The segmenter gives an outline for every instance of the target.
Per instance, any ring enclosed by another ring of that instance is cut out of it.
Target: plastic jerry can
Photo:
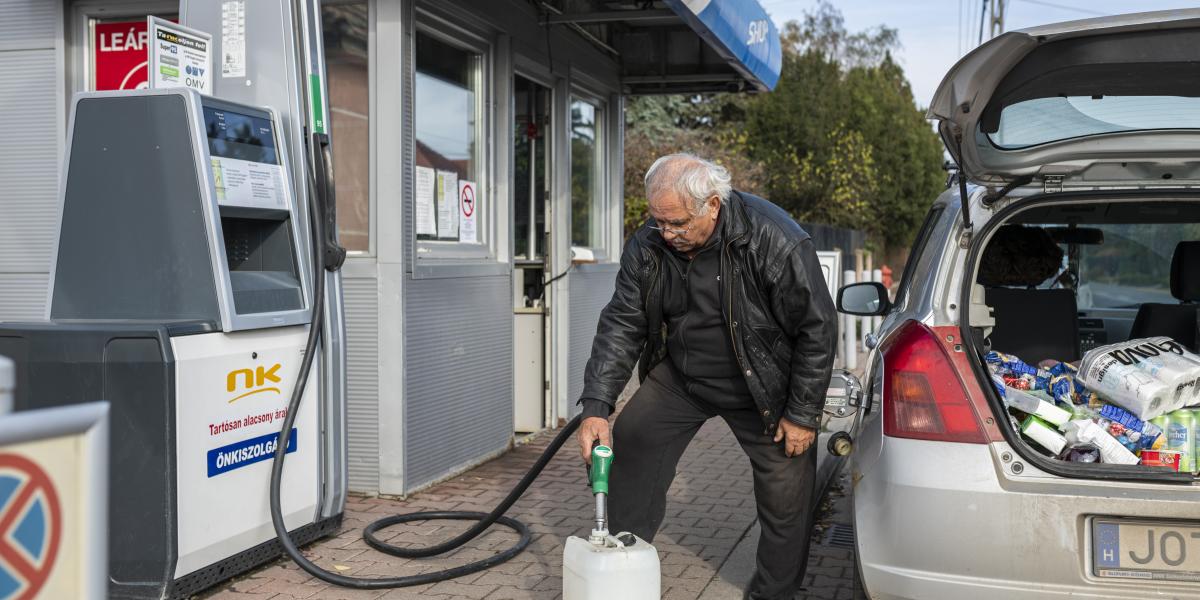
[[[623,533],[616,536],[608,535],[600,543],[573,536],[566,540],[563,558],[563,600],[659,600],[661,596],[661,579],[659,559],[656,549],[649,543],[631,534]]]

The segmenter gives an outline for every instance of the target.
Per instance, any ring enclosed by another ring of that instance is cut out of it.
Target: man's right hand
[[[590,465],[593,442],[598,440],[600,444],[611,447],[611,440],[609,424],[607,419],[600,417],[587,417],[581,422],[577,435],[580,446],[581,454],[585,462]]]

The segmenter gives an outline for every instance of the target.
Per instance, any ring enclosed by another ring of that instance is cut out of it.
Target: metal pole
[[[857,317],[847,314],[843,315],[843,338],[842,342],[844,355],[844,368],[852,371],[857,368],[857,355],[858,351],[856,327]],[[856,282],[856,275],[854,270],[845,270],[843,274],[843,285],[848,285]]]
[[[15,388],[15,369],[13,361],[3,356],[0,356],[0,415],[11,413],[13,409]]]
[[[881,327],[883,316],[876,316],[872,318],[872,333],[877,335]],[[881,269],[873,269],[872,274],[872,281],[880,283],[883,281]]]
[[[978,40],[977,45],[982,44],[984,25],[985,19],[986,19],[989,0],[982,0],[981,7],[981,11],[979,27]]]
[[[607,531],[606,493],[595,493],[595,526],[596,531]]]
[[[528,246],[527,257],[531,260],[537,256],[536,243],[538,234],[536,224],[536,211],[537,179],[536,148],[537,142],[535,136],[529,136],[530,157],[529,186],[529,213],[528,236]],[[529,118],[532,122],[534,118],[532,105]],[[542,279],[548,279],[547,274],[543,273]],[[536,92],[530,91],[531,96]]]

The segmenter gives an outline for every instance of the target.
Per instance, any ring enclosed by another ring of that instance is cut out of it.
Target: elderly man
[[[830,377],[836,342],[835,310],[810,237],[780,208],[761,198],[732,190],[727,170],[691,154],[673,154],[658,159],[645,174],[650,220],[631,236],[625,247],[613,297],[601,314],[580,400],[584,417],[577,437],[586,461],[594,441],[610,443],[608,417],[637,360],[642,384],[615,422],[612,434],[615,459],[611,473],[610,511],[612,531],[628,531],[652,541],[665,516],[666,496],[681,455],[703,423],[718,415],[728,424],[751,462],[761,535],[755,576],[745,594],[754,599],[791,598],[801,583],[807,562],[816,461],[813,446]]]

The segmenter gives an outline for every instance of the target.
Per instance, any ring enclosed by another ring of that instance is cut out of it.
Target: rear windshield
[[[1171,294],[1171,269],[1174,252],[1180,242],[1200,240],[1200,224],[1184,223],[1163,224],[1098,224],[1085,227],[1101,232],[1103,242],[1096,244],[1084,244],[1076,247],[1076,268],[1069,274],[1072,248],[1068,243],[1058,243],[1063,252],[1061,268],[1037,287],[1043,289],[1064,287],[1076,289],[1078,309],[1137,309],[1144,303],[1179,303]],[[1066,225],[1048,226],[1062,230]]]
[[[1026,100],[1003,108],[1000,115],[998,131],[987,134],[992,143],[1001,149],[1019,149],[1057,141],[1109,133],[1148,130],[1177,130],[1200,129],[1200,98],[1175,96],[1061,96]]]

